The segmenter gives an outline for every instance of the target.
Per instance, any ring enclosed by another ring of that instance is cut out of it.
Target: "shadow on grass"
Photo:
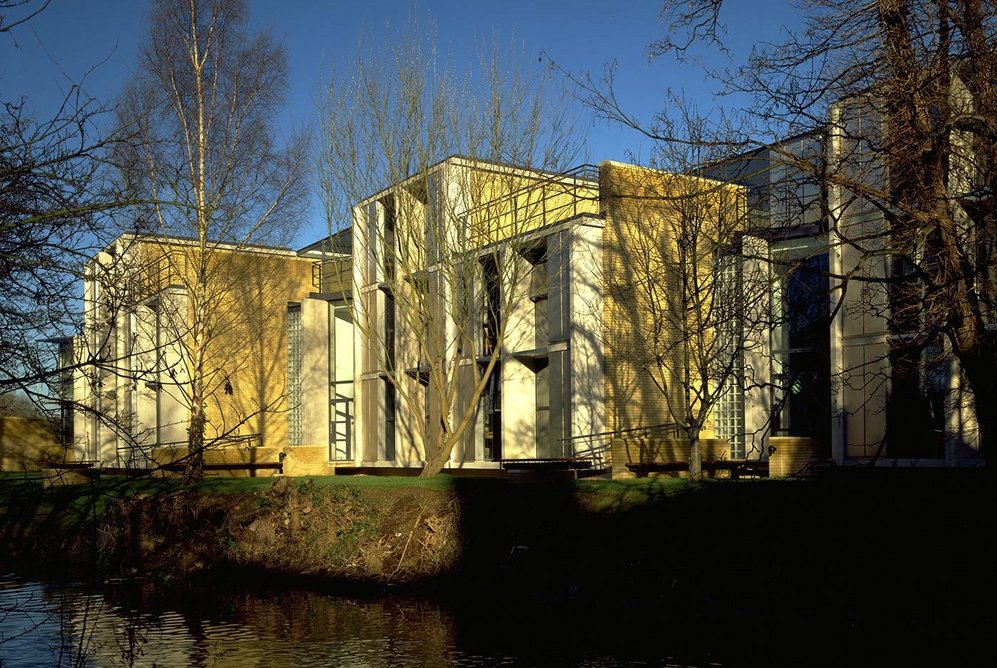
[[[754,652],[815,663],[853,661],[861,644],[890,660],[902,656],[956,656],[988,638],[994,590],[990,543],[994,527],[990,478],[982,471],[835,471],[818,480],[711,481],[693,487],[680,480],[550,482],[543,484],[497,487],[485,495],[475,485],[458,482],[464,546],[455,618],[465,644],[525,653],[541,661],[546,651],[562,653],[572,646],[592,651],[593,643],[608,652],[625,648],[631,658],[667,656],[692,660],[742,660]],[[491,611],[483,623],[481,610]]]
[[[983,471],[841,470],[815,480],[712,482],[691,486],[682,480],[662,478],[628,481],[550,479],[530,482],[440,476],[429,480],[384,477],[322,478],[292,482],[301,502],[316,488],[349,489],[384,500],[379,512],[398,515],[390,533],[399,545],[415,545],[403,537],[423,516],[422,492],[453,497],[460,557],[442,573],[407,579],[411,591],[442,596],[452,614],[457,644],[471,652],[507,654],[546,664],[553,655],[570,664],[583,655],[625,653],[630,659],[735,660],[753,652],[805,658],[808,663],[850,662],[859,643],[873,641],[889,656],[955,654],[986,637],[991,620],[994,585],[989,544],[994,528],[992,479]],[[0,540],[22,554],[90,551],[96,560],[98,536],[84,532],[82,545],[65,546],[58,543],[113,505],[140,495],[156,496],[177,490],[175,481],[112,479],[75,487],[43,489],[38,479],[1,479],[3,518]],[[210,494],[263,492],[272,486],[272,480],[207,480],[196,489]],[[300,579],[283,580],[271,574],[265,579],[280,588],[303,583]],[[368,594],[376,597],[405,588],[383,583]],[[349,581],[312,580],[334,593]]]

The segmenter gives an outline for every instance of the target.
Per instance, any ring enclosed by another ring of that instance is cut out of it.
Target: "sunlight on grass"
[[[576,483],[576,497],[581,506],[592,512],[619,512],[629,510],[671,496],[689,491],[690,486],[687,480],[678,478],[656,477],[651,478],[620,480],[581,480]]]
[[[350,486],[360,488],[400,489],[411,488],[419,488],[441,490],[453,490],[456,476],[438,475],[431,478],[424,478],[405,476],[357,476],[307,476],[288,478],[290,480],[299,481],[312,480],[316,486]],[[279,477],[222,478],[218,477],[207,478],[196,486],[197,490],[206,492],[229,493],[256,492],[269,489]]]

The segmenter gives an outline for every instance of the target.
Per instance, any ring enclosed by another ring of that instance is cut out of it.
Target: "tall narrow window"
[[[492,373],[487,382],[482,398],[484,411],[483,448],[484,459],[494,461],[501,459],[501,440],[502,432],[501,409],[501,382],[502,374],[501,363],[495,365]]]
[[[789,240],[773,246],[772,254],[775,277],[772,299],[775,326],[772,330],[772,345],[774,390],[772,433],[776,435],[807,436],[812,438],[816,453],[828,451],[830,440],[830,371],[828,365],[830,331],[829,322],[828,254],[815,242],[802,240]]]
[[[716,410],[716,433],[719,438],[727,439],[730,449],[730,458],[735,459],[745,459],[744,414],[744,391],[741,385],[741,374],[736,373],[728,378],[721,391]]]
[[[300,304],[289,304],[287,312],[287,353],[288,417],[288,445],[300,445],[302,441],[302,425],[301,414],[302,392],[302,368],[303,360],[301,308]]]
[[[540,348],[549,345],[549,290],[548,261],[546,246],[531,252],[527,257],[532,266],[530,277],[529,297],[534,303],[535,327],[535,347]]]
[[[389,380],[385,378],[385,411],[384,426],[385,460],[390,461],[395,459],[395,429],[397,396],[394,384]],[[395,301],[393,295],[389,292],[384,295],[384,347],[386,369],[393,375],[395,371]]]
[[[718,322],[717,331],[717,382],[723,382],[723,387],[719,388],[714,421],[717,437],[728,440],[731,459],[741,459],[745,458],[744,387],[743,312],[742,257],[737,254],[721,254],[716,257],[715,269],[715,293]]]
[[[329,342],[330,420],[330,461],[350,461],[353,456],[354,382],[353,330],[352,307],[349,303],[329,304]]]
[[[439,173],[432,173],[427,176],[425,185],[427,196],[427,205],[424,210],[425,254],[427,265],[437,264],[440,258],[440,239],[444,237],[445,224],[443,195],[441,186]]]
[[[484,290],[482,355],[488,356],[492,354],[498,344],[498,340],[501,323],[501,301],[500,284],[496,259],[487,257],[482,263]]]
[[[385,390],[385,414],[384,425],[385,431],[384,435],[385,449],[385,453],[384,457],[386,461],[391,461],[395,459],[395,431],[397,395],[395,386],[387,378],[384,382]]]
[[[377,267],[378,255],[377,251],[378,241],[377,214],[376,204],[372,202],[367,206],[366,225],[366,270],[364,278],[365,282],[372,283],[377,281]]]
[[[549,365],[546,358],[536,372],[535,378],[536,384],[536,419],[537,457],[549,457],[552,450],[550,440],[550,408]]]
[[[396,276],[396,220],[394,202],[394,197],[386,197],[382,202],[384,209],[384,232],[382,241],[383,249],[382,249],[384,261],[384,273],[385,281],[391,284],[394,280]]]
[[[432,394],[427,380],[423,387],[424,431],[428,438],[429,438],[431,427],[431,404]]]
[[[500,358],[495,365],[482,393],[480,406],[482,410],[483,427],[482,432],[482,452],[485,461],[496,461],[501,459],[501,438],[502,432],[501,409],[501,389],[502,367]],[[500,285],[497,258],[491,257],[482,260],[483,289],[483,311],[482,344],[481,355],[487,357],[498,352],[502,313]]]
[[[396,325],[395,318],[395,301],[393,296],[390,292],[386,292],[384,298],[384,347],[385,365],[388,370],[393,372],[395,367],[395,329]]]

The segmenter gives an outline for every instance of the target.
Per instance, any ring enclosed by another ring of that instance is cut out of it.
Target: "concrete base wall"
[[[689,458],[689,444],[687,439],[650,437],[614,438],[611,445],[612,463],[612,479],[632,478],[636,475],[626,468],[627,463],[668,463],[687,462]],[[727,439],[701,438],[700,443],[702,461],[712,461],[730,459],[729,444]]]
[[[328,461],[328,446],[286,446],[282,448],[267,446],[252,448],[223,448],[206,450],[204,459],[206,465],[231,465],[261,463],[275,463],[279,461],[281,452],[285,453],[284,466],[284,475],[291,476],[328,475],[334,474],[334,468]],[[206,476],[233,477],[268,477],[280,475],[277,469],[235,469],[219,471],[217,470],[205,471]],[[187,447],[169,447],[153,449],[152,460],[160,466],[181,460],[187,455]],[[165,475],[175,475],[171,472]]]
[[[769,441],[772,451],[769,457],[769,473],[771,478],[776,478],[799,475],[811,461],[813,456],[812,439],[808,437],[770,436]]]

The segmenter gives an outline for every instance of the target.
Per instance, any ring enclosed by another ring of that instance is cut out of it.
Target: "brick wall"
[[[331,475],[335,470],[328,462],[328,448],[324,446],[286,446],[282,448],[266,446],[265,447],[245,448],[232,447],[206,450],[205,455],[205,464],[224,464],[229,465],[271,462],[278,463],[281,452],[285,453],[284,466],[284,475],[297,476]],[[188,451],[184,446],[153,449],[152,458],[160,466],[184,459]],[[246,469],[236,469],[219,471],[206,471],[206,475],[228,477],[265,477],[278,475],[277,469],[261,469],[253,471]]]
[[[744,190],[716,182],[606,161],[600,165],[600,199],[604,221],[603,255],[605,367],[608,429],[612,431],[682,422],[686,419],[684,366],[687,353],[691,363],[691,377],[698,378],[704,364],[712,364],[713,345],[711,312],[713,256],[718,247],[727,243],[742,221]],[[679,238],[685,239],[682,255],[679,250]],[[712,425],[705,424],[705,431],[712,432]]]
[[[289,446],[284,448],[286,454],[284,474],[290,476],[302,476],[329,475],[334,473],[334,469],[329,462],[329,450],[327,446]]]
[[[806,437],[770,436],[769,440],[770,446],[774,449],[769,458],[769,468],[770,478],[785,477],[799,474],[812,459],[812,439]]]

